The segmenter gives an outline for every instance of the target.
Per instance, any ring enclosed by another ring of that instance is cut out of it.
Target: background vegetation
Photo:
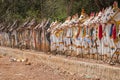
[[[13,23],[16,19],[19,20],[21,22],[28,18],[34,18],[38,20],[39,21],[43,19],[44,18],[51,18],[51,20],[55,20],[64,21],[64,20],[67,16],[72,15],[76,13],[80,14],[82,8],[84,8],[87,13],[90,14],[92,12],[96,12],[111,5],[112,5],[115,0],[5,0],[0,0],[0,23],[6,23],[4,24]],[[118,1],[119,5],[120,8],[120,0],[117,0],[115,1]]]

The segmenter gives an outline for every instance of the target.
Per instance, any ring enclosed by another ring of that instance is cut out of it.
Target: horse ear
[[[99,16],[97,15],[101,12],[97,13],[96,12],[95,16]]]
[[[104,13],[105,9],[103,8],[101,12]]]
[[[92,17],[92,13],[93,14],[91,11],[90,17]]]
[[[82,8],[81,15],[84,15],[85,14],[85,10],[83,9]]]
[[[76,18],[78,18],[78,13],[75,14]]]
[[[95,14],[93,11],[90,15],[90,17],[93,17]]]
[[[72,15],[72,19],[74,19],[74,15]]]
[[[118,8],[118,2],[116,1],[114,1],[113,6],[113,8]]]
[[[68,16],[66,19],[66,21],[71,19],[71,16]]]

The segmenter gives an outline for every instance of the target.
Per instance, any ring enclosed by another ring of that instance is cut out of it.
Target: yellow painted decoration
[[[117,21],[117,24],[120,25],[120,21]]]

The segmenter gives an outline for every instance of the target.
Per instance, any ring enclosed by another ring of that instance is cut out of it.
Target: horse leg
[[[109,64],[113,63],[113,59],[115,54],[117,50],[112,54],[112,57],[110,59]]]
[[[116,62],[119,63],[120,63],[119,58],[119,54],[117,54],[117,57]]]

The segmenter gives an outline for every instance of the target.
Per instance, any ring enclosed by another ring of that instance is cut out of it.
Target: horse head
[[[82,24],[84,25],[89,25],[94,18],[94,13],[91,13],[89,18]]]
[[[101,21],[100,20],[102,16],[102,12],[101,11],[98,13],[96,13],[96,15],[93,21],[93,23],[97,23]]]
[[[90,17],[85,13],[84,9],[82,9],[81,14],[79,18],[79,22],[84,22],[86,18]]]
[[[119,18],[120,14],[120,9],[118,7],[118,3],[115,1],[113,4],[113,6],[111,6],[108,8],[106,8],[106,10],[105,15],[103,19],[103,23],[106,23],[111,20],[118,20],[116,21],[120,20],[120,16]]]
[[[111,5],[110,7],[108,7],[105,9],[101,18],[101,21],[102,23],[106,23],[110,20],[111,16],[110,18],[112,10],[112,9]]]

